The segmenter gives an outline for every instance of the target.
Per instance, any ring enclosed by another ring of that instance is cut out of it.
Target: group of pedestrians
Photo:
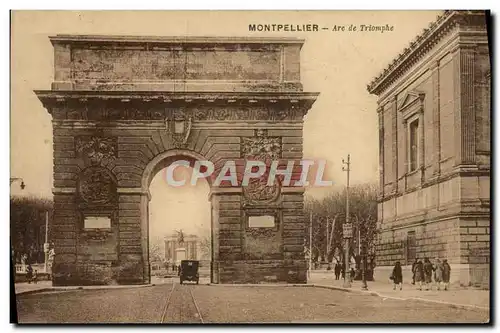
[[[334,267],[335,279],[335,280],[339,280],[340,278],[341,275],[343,280],[344,278],[345,280],[345,265],[344,263],[340,264],[341,263],[336,263]],[[354,268],[351,267],[350,271],[349,272],[349,278],[351,281],[352,282],[353,281],[355,276],[355,272]]]
[[[433,264],[426,256],[423,263],[420,259],[416,259],[412,266],[412,284],[418,286],[418,290],[422,290],[423,285],[425,285],[425,290],[432,290],[433,279],[437,289],[440,290],[443,285],[444,290],[448,290],[450,278],[451,268],[446,259],[441,260],[437,257]],[[402,289],[403,277],[401,264],[398,260],[395,265],[391,274],[390,278],[393,282],[393,288],[395,291],[398,286],[401,291]]]
[[[412,266],[413,278],[412,284],[417,284],[419,290],[422,290],[422,285],[425,284],[425,289],[427,290],[432,289],[433,277],[434,281],[438,291],[441,287],[443,284],[444,290],[448,290],[449,286],[450,276],[451,272],[451,268],[446,258],[441,261],[438,257],[432,264],[429,258],[424,258],[424,263],[420,260],[416,260]]]

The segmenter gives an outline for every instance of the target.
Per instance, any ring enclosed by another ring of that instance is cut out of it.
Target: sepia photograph
[[[10,255],[11,324],[492,324],[491,266],[491,72],[493,28],[490,10],[455,10],[313,10],[266,11],[204,10],[195,11],[151,10],[11,10],[10,15]]]

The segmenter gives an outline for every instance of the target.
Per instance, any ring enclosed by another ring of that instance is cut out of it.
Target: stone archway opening
[[[156,284],[169,282],[178,279],[178,267],[181,260],[199,260],[200,283],[207,283],[211,281],[212,243],[211,204],[209,200],[210,184],[206,179],[200,178],[193,186],[190,181],[193,174],[193,164],[195,160],[187,156],[180,155],[167,158],[160,162],[159,166],[165,166],[152,178],[148,191],[150,200],[148,204],[148,254],[150,282]],[[175,186],[167,181],[168,167],[179,161],[189,161],[191,166],[180,165],[171,170],[174,180],[186,182],[181,186]]]

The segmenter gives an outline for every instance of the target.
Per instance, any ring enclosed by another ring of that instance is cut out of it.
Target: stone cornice
[[[447,174],[443,174],[437,177],[427,180],[420,186],[413,187],[403,192],[392,192],[378,197],[377,200],[378,203],[382,203],[409,193],[417,191],[430,186],[450,180],[457,177],[471,177],[490,176],[490,170],[472,169],[474,170],[458,169],[454,171]]]
[[[419,60],[426,54],[450,31],[459,25],[466,25],[472,22],[476,24],[479,19],[482,19],[484,25],[484,11],[451,11],[447,10],[433,22],[418,36],[411,42],[409,46],[402,51],[380,75],[375,78],[368,84],[367,89],[370,94],[380,95],[383,91],[397,79],[406,72]]]
[[[269,44],[296,44],[302,46],[306,40],[301,38],[285,37],[232,37],[221,37],[199,36],[190,37],[182,36],[171,37],[165,36],[132,36],[110,35],[68,35],[61,34],[54,36],[48,36],[53,45],[58,44],[73,44],[77,43],[96,44],[110,44],[114,45],[141,44],[183,45],[195,44],[200,47],[204,44],[212,44],[211,47],[231,44],[244,45]]]
[[[423,226],[435,223],[441,221],[460,218],[474,218],[489,217],[491,213],[487,212],[460,212],[459,210],[455,210],[448,213],[443,214],[439,215],[431,215],[427,212],[395,219],[379,221],[383,226],[392,223],[397,223],[399,224],[385,228],[381,227],[380,232],[386,232],[395,231],[412,227]],[[456,204],[455,208],[459,208],[461,204],[457,203]]]
[[[82,102],[86,102],[90,100],[108,100],[126,103],[133,101],[150,102],[169,104],[173,102],[180,102],[187,106],[193,103],[214,104],[223,102],[225,104],[241,103],[252,105],[259,103],[271,104],[284,102],[310,108],[319,95],[319,93],[309,92],[205,92],[187,92],[133,91],[79,91],[69,90],[65,91],[61,90],[34,90],[35,93],[45,106],[53,106],[54,103],[65,103],[71,100]]]

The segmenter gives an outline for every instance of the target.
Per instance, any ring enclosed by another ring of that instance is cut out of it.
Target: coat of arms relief
[[[269,171],[272,161],[277,160],[281,157],[281,138],[277,137],[269,137],[267,129],[257,129],[255,132],[255,136],[250,138],[242,138],[242,156],[246,161],[251,160],[264,162],[267,166],[265,174],[259,178],[251,178],[247,186],[243,186],[243,192],[247,203],[254,204],[262,203],[276,200],[280,192],[279,180],[275,180],[274,184],[270,186],[267,185]]]

